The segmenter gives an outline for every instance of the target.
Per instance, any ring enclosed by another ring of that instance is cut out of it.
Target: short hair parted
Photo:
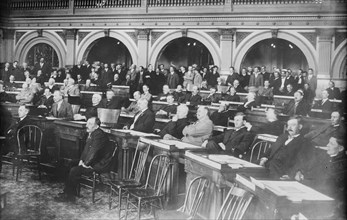
[[[247,119],[246,115],[242,112],[237,112],[235,116],[234,117],[238,116],[242,116],[243,120],[247,121]]]
[[[290,117],[288,121],[292,120],[296,120],[299,122],[297,123],[303,125],[303,120],[302,116],[297,115],[293,115],[295,116]]]

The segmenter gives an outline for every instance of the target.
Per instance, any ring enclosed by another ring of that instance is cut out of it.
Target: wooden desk
[[[113,84],[112,89],[115,93],[117,96],[128,97],[129,97],[130,87],[128,86],[120,86],[114,85]]]
[[[333,199],[307,186],[295,181],[279,181],[259,180],[252,178],[245,178],[242,176],[236,178],[236,181],[239,186],[252,192],[255,196],[247,212],[247,218],[252,219],[289,219],[294,215],[301,213],[309,219],[326,219],[333,211]]]
[[[103,129],[104,131],[108,133],[111,140],[115,140],[118,144],[120,149],[118,153],[118,164],[117,168],[118,174],[120,178],[126,178],[129,173],[131,164],[131,156],[136,148],[138,141],[139,137],[159,138],[160,136],[153,134],[151,134],[140,132],[130,130],[114,129]]]
[[[129,122],[134,116],[134,114],[131,114],[121,113],[119,118],[117,128],[121,128]],[[163,129],[165,126],[171,119],[161,118],[156,118],[155,121],[154,129]]]
[[[268,176],[268,172],[265,168],[260,166],[231,156],[223,155],[208,155],[200,153],[195,153],[187,151],[185,155],[185,170],[187,174],[187,179],[186,183],[188,183],[194,178],[198,176],[205,176],[209,178],[212,182],[209,189],[209,194],[205,195],[209,198],[206,203],[202,203],[198,213],[202,217],[206,219],[216,219],[221,206],[224,199],[224,192],[227,188],[227,181],[234,183],[235,181],[236,174],[243,174],[247,176],[254,176],[264,178]],[[223,162],[221,161],[225,160],[219,158],[224,156],[228,159]]]
[[[152,153],[151,157],[160,154],[164,154],[169,156],[171,160],[172,165],[167,182],[165,186],[165,191],[167,194],[166,201],[167,205],[171,208],[179,208],[179,205],[183,205],[177,203],[179,198],[178,198],[180,193],[185,193],[185,179],[183,174],[179,172],[179,166],[184,164],[184,155],[187,150],[196,151],[205,151],[205,148],[204,148],[179,141],[158,139],[150,139],[141,137],[140,142],[147,144],[153,147]]]
[[[87,133],[86,130],[86,122],[79,121],[75,121],[55,120],[54,123],[56,127],[57,141],[58,155],[58,159],[68,163],[71,162],[78,161],[85,145],[85,137]]]

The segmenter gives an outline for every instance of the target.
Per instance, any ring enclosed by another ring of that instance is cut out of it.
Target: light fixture
[[[190,43],[187,43],[187,46],[190,46]]]
[[[117,44],[119,45],[120,43],[118,40]]]
[[[195,43],[194,41],[193,46],[196,46],[196,42]]]
[[[293,48],[293,47],[290,43],[289,46],[292,50]]]

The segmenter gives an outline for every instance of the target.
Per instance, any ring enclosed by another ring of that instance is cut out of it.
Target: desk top
[[[149,137],[158,138],[161,136],[151,133],[146,133],[132,130],[116,129],[110,129],[110,133],[117,136],[130,137],[132,136],[137,137]]]
[[[145,138],[141,137],[140,140],[141,142],[146,143],[165,150],[172,151],[184,151],[189,150],[200,151],[204,151],[204,148],[194,145],[187,143],[185,143],[179,140],[174,140],[152,139]]]
[[[53,117],[47,117],[45,118],[54,120],[54,123],[58,125],[60,125],[72,127],[76,128],[85,129],[86,127],[86,122],[82,121],[68,121],[61,119]]]
[[[199,163],[220,171],[230,171],[235,170],[252,169],[256,169],[265,171],[265,168],[256,164],[254,164],[244,160],[228,155],[214,154],[206,155],[208,154],[199,153],[195,153],[187,151],[185,154],[186,158],[189,158]]]

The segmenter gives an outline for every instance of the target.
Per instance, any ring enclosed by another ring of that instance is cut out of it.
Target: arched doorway
[[[37,64],[42,57],[43,57],[47,63],[51,64],[53,68],[58,68],[59,66],[59,61],[57,53],[54,49],[54,48],[49,45],[45,43],[40,43],[36,44],[30,48],[25,59],[29,66],[34,66],[36,62]]]
[[[210,52],[209,51],[206,46],[199,41],[195,39],[187,37],[182,37],[173,40],[168,43],[163,47],[158,56],[156,63],[159,64],[164,64],[167,68],[172,62],[176,67],[182,66],[186,66],[196,64],[200,67],[203,66],[207,67],[209,64],[213,64],[214,62]]]
[[[104,37],[96,40],[88,46],[85,56],[89,62],[99,61],[103,63],[113,63],[120,64],[125,63],[129,67],[132,63],[132,59],[129,51],[125,45],[120,41],[114,38],[110,37]]]
[[[306,58],[302,51],[294,44],[289,41],[282,39],[266,39],[257,43],[250,48],[245,55],[243,59],[241,64],[241,68],[251,66],[266,66],[268,71],[271,71],[272,67],[275,66],[281,68],[289,68],[295,71],[299,69],[308,69],[308,63]]]

